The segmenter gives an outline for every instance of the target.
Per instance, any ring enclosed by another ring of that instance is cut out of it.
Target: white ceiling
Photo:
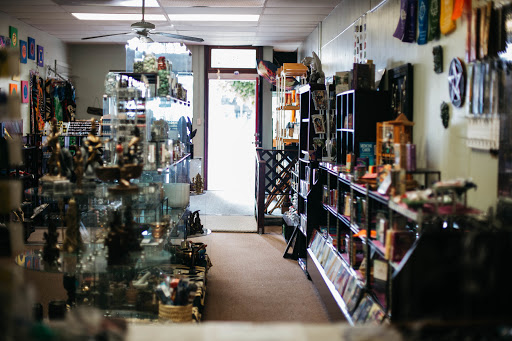
[[[203,45],[232,45],[272,46],[279,51],[295,51],[316,27],[338,4],[341,0],[145,0],[150,7],[146,8],[146,14],[241,14],[260,14],[259,21],[255,22],[171,22],[167,16],[167,21],[154,22],[157,31],[204,38]],[[142,0],[0,0],[0,11],[69,43],[124,43],[134,35],[122,35],[81,41],[83,37],[129,32],[132,21],[80,21],[70,14],[75,12],[92,13],[112,13],[141,14]],[[151,35],[155,41],[168,42],[172,39],[155,35]],[[194,43],[184,41],[188,44]]]

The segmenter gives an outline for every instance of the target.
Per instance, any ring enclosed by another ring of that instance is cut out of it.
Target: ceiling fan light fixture
[[[131,14],[109,13],[70,13],[75,17],[80,20],[110,21],[131,21],[140,20],[140,14]],[[165,21],[167,20],[165,16],[160,14],[148,14],[144,16],[146,20],[155,21]]]

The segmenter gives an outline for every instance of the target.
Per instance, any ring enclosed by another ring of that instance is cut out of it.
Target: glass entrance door
[[[222,79],[216,75],[209,81],[208,112],[207,168],[208,176],[208,191],[217,191],[224,199],[245,207],[239,214],[244,215],[253,214],[255,179],[255,147],[256,115],[256,81],[255,76],[235,79]]]

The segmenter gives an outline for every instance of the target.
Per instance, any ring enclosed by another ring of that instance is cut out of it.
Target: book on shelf
[[[343,261],[337,256],[335,261],[333,265],[327,274],[330,281],[333,283],[341,267],[343,267]]]
[[[353,290],[352,294],[349,296],[347,302],[346,300],[347,309],[351,315],[353,313],[356,307],[359,302],[360,297],[363,291],[363,288],[356,283],[356,285]]]
[[[362,158],[368,158],[368,166],[371,165],[375,165],[375,142],[360,142],[359,145],[359,157]]]
[[[353,277],[350,273],[351,272],[347,269],[344,273],[339,286],[338,291],[343,298],[343,296],[345,291],[347,287],[347,285]]]
[[[411,247],[416,239],[415,234],[409,231],[399,230],[388,230],[386,234],[385,258],[394,262],[400,262],[403,257]]]
[[[385,312],[382,309],[378,304],[374,302],[371,308],[370,308],[366,322],[369,323],[373,324],[380,325],[385,316]]]
[[[375,290],[381,292],[385,292],[388,276],[388,262],[378,259],[374,259],[373,264],[373,286]]]
[[[340,287],[346,274],[347,270],[343,264],[341,268],[340,268],[333,281],[333,283],[337,291],[340,292]]]
[[[370,296],[366,295],[364,295],[356,309],[355,309],[353,314],[352,319],[355,324],[364,324],[366,321],[371,308],[372,308],[374,302]]]
[[[325,271],[329,266],[330,266],[332,261],[333,261],[335,256],[334,253],[330,247],[326,247],[327,253],[323,258],[321,262],[321,264]]]
[[[346,302],[344,303],[348,302],[351,297],[356,289],[357,285],[357,281],[356,277],[352,276],[350,276],[343,294],[343,300]]]

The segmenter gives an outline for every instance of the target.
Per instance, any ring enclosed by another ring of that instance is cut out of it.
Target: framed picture
[[[393,118],[399,117],[398,116],[403,113],[410,121],[413,121],[413,68],[412,64],[408,63],[393,69],[389,70],[388,79],[388,87],[390,95],[390,101]]]
[[[16,95],[18,92],[18,85],[16,84],[10,83],[9,86],[9,93],[12,95]]]
[[[0,36],[0,48],[5,47],[6,47],[6,37],[5,37],[1,35]]]
[[[26,41],[21,40],[19,41],[20,47],[20,63],[25,64],[27,63],[28,55],[28,46]]]
[[[30,37],[28,37],[28,59],[33,60],[35,60],[36,56],[36,50],[35,39]]]
[[[9,32],[11,43],[11,47],[15,47],[14,48],[18,47],[19,44],[18,39],[18,32],[17,28],[13,27],[14,26],[9,26]]]
[[[328,105],[328,100],[327,91],[325,90],[314,90],[312,93],[312,97],[314,104],[315,110],[326,110]]]
[[[37,45],[37,65],[43,67],[44,65],[44,47],[40,45]]]
[[[311,118],[313,122],[315,134],[321,134],[325,133],[325,123],[323,115],[317,114],[316,115],[312,115]]]
[[[29,101],[29,86],[28,81],[21,81],[21,95],[22,103],[28,103]]]

